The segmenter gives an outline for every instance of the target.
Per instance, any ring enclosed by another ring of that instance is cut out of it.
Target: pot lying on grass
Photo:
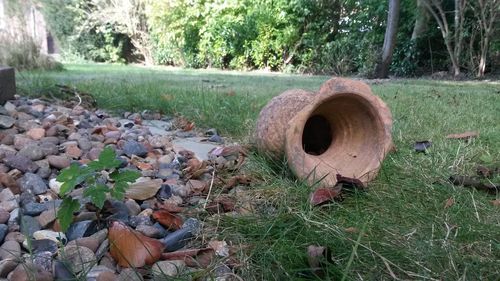
[[[336,175],[358,179],[364,183],[373,180],[376,176],[383,160],[393,146],[391,137],[392,119],[390,111],[383,101],[372,93],[369,86],[363,82],[340,78],[334,78],[325,82],[317,93],[296,89],[287,91],[272,99],[261,112],[257,123],[256,136],[256,142],[259,152],[273,159],[278,160],[285,156],[289,166],[298,178],[307,181],[310,185],[333,186],[336,182]]]

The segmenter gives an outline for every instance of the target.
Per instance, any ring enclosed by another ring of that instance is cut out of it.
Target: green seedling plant
[[[119,169],[121,161],[117,159],[115,151],[111,147],[106,147],[100,154],[97,160],[92,161],[85,165],[79,165],[73,162],[69,167],[62,170],[56,179],[62,183],[59,196],[60,195],[63,200],[57,213],[57,217],[61,227],[64,232],[68,229],[73,219],[73,213],[79,211],[81,207],[81,202],[77,199],[73,198],[70,193],[79,185],[85,186],[83,196],[88,197],[93,204],[101,211],[107,198],[111,197],[118,200],[123,200],[126,190],[130,183],[134,182],[140,177],[140,173],[136,171]],[[109,178],[108,184],[101,183],[97,180],[101,175],[103,171],[107,171]]]

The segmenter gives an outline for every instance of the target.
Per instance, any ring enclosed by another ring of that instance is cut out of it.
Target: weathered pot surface
[[[333,186],[336,182],[336,174],[358,179],[365,183],[374,179],[379,171],[382,161],[393,146],[391,137],[392,119],[390,111],[383,101],[372,93],[369,86],[362,82],[341,78],[334,78],[327,81],[322,85],[318,94],[314,95],[306,91],[294,90],[288,91],[273,99],[262,111],[259,117],[256,134],[258,151],[274,157],[285,154],[289,166],[299,179],[306,180],[310,185],[327,186]],[[294,93],[297,97],[293,98]]]

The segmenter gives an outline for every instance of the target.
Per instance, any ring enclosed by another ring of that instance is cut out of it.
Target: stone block
[[[16,92],[15,77],[15,72],[14,68],[2,66],[0,66],[0,105],[3,105],[6,101],[14,99],[14,96]]]

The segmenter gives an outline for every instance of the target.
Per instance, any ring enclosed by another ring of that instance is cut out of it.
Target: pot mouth
[[[302,137],[302,145],[304,152],[310,155],[318,156],[326,152],[330,147],[332,143],[333,139],[332,127],[329,120],[323,116],[317,114],[309,117],[304,126]]]

